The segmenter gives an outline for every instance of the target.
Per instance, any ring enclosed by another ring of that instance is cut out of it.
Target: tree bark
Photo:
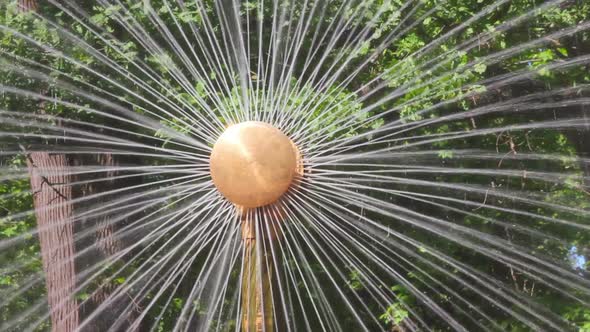
[[[34,193],[34,206],[39,232],[44,271],[46,275],[46,287],[51,317],[52,331],[59,332],[78,331],[81,321],[109,297],[116,287],[114,284],[103,285],[92,294],[91,298],[80,307],[75,295],[77,280],[76,273],[93,264],[111,257],[121,249],[121,242],[113,237],[117,227],[110,222],[111,216],[107,213],[90,220],[84,220],[73,223],[76,210],[86,208],[73,205],[73,198],[87,196],[115,189],[119,184],[111,179],[118,173],[114,171],[102,173],[103,181],[87,185],[77,189],[72,188],[71,183],[76,180],[88,180],[92,177],[71,176],[70,166],[98,165],[102,167],[115,167],[117,163],[112,154],[106,153],[87,158],[62,154],[53,154],[46,152],[33,152],[27,155],[31,186]],[[127,303],[114,303],[83,328],[85,332],[99,332],[109,329],[111,324],[122,314],[118,309],[126,307]],[[39,11],[39,0],[18,0],[18,10],[23,13]],[[75,234],[82,227],[96,227],[96,233],[87,241],[76,241]],[[88,246],[93,246],[96,250],[91,251],[93,257],[76,257],[77,249],[84,249]],[[92,202],[99,204],[114,198],[108,195]],[[39,102],[37,113],[44,113],[45,102]],[[127,314],[127,320],[132,322],[135,312]]]
[[[71,186],[72,178],[70,171],[70,161],[65,154],[53,154],[46,152],[33,152],[27,155],[27,162],[29,173],[41,252],[43,269],[45,274],[47,295],[52,331],[59,332],[72,332],[78,329],[80,320],[77,301],[75,295],[76,283],[74,221],[73,195]],[[38,0],[18,0],[18,10],[22,12],[38,11]],[[45,102],[40,102],[37,112],[44,113]]]
[[[46,277],[47,294],[51,315],[52,330],[56,332],[66,332],[75,331],[79,324],[78,307],[74,294],[76,281],[76,277],[74,261],[75,253],[74,228],[73,223],[74,210],[72,200],[71,176],[69,170],[69,162],[65,154],[52,154],[45,152],[33,152],[28,155],[27,160],[38,228],[43,266]]]
[[[115,169],[118,165],[118,160],[110,153],[95,154],[89,158],[77,158],[73,161],[75,166],[82,166],[86,165],[97,166],[110,170],[77,177],[77,181],[91,180],[88,184],[82,186],[75,191],[74,196],[85,197],[102,193],[100,196],[83,202],[83,206],[75,208],[81,210],[100,206],[116,199],[117,195],[109,195],[108,192],[129,184],[113,179],[120,173]],[[120,225],[112,222],[112,214],[107,212],[101,212],[98,216],[82,219],[77,227],[80,231],[86,228],[95,228],[94,236],[78,244],[81,250],[90,247],[94,248],[76,262],[77,271],[81,271],[101,262],[107,262],[110,258],[121,250],[123,245],[121,240],[114,236]],[[130,303],[124,298],[110,304],[107,308],[102,309],[84,329],[85,332],[100,332],[115,328],[119,330],[131,331],[130,327],[141,308],[134,304],[132,312],[121,312]],[[92,293],[90,298],[80,309],[80,314],[82,318],[89,315],[111,296],[117,285],[110,282],[102,285]],[[114,327],[113,325],[122,315],[126,315],[124,322]]]
[[[38,3],[37,0],[19,0],[18,4],[18,8],[21,12],[36,11],[37,11],[38,7]]]

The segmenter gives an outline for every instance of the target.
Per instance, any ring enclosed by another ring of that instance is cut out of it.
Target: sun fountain
[[[213,181],[219,192],[235,205],[245,208],[254,208],[264,206],[275,202],[287,191],[297,174],[299,154],[294,142],[279,130],[268,124],[262,122],[248,121],[228,127],[215,144],[210,159],[210,168]]]
[[[286,193],[298,175],[302,175],[303,171],[299,149],[290,138],[278,129],[264,122],[247,121],[228,127],[215,143],[210,158],[210,171],[213,182],[220,193],[237,207],[239,212],[242,230],[242,239],[245,251],[244,260],[244,272],[242,278],[242,331],[274,331],[274,323],[271,288],[272,280],[271,266],[259,263],[256,248],[256,219],[255,214],[260,212],[257,208],[275,203]]]
[[[242,2],[108,1],[93,2],[12,0],[1,2],[0,99],[0,331],[265,331],[412,331],[433,330],[482,331],[495,330],[566,331],[586,327],[590,300],[590,281],[588,277],[590,156],[588,51],[590,27],[589,1],[461,1],[461,9],[456,2],[393,1],[254,1]]]

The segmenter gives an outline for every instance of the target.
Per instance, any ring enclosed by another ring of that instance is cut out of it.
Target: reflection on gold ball
[[[213,182],[222,195],[236,205],[246,208],[253,208],[271,204],[280,198],[288,189],[297,173],[298,167],[298,153],[297,149],[290,139],[279,130],[268,124],[261,122],[248,121],[228,127],[215,143],[210,158],[210,169]]]

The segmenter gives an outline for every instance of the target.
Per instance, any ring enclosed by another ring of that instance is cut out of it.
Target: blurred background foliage
[[[322,44],[314,58],[320,73],[328,73],[343,64],[344,74],[318,91],[301,56],[283,108],[293,110],[309,101],[315,117],[323,117],[314,130],[326,129],[341,116],[357,113],[365,106],[383,100],[360,117],[371,122],[354,130],[357,134],[398,120],[408,130],[396,144],[410,144],[415,136],[459,132],[564,118],[575,113],[590,116],[587,106],[556,107],[554,111],[536,112],[524,99],[520,105],[514,101],[521,96],[547,92],[546,103],[565,101],[582,93],[575,88],[590,83],[589,65],[552,68],[563,60],[590,54],[590,33],[584,28],[563,38],[551,35],[589,21],[590,0],[564,1],[545,9],[546,2],[536,0],[492,1],[478,0],[422,1],[411,7],[399,0],[370,1],[330,1],[325,15],[313,17],[313,24],[326,27],[328,34],[343,33],[334,46]],[[224,73],[241,74],[232,63],[204,65],[211,70],[201,80],[179,85],[174,75],[183,61],[160,32],[163,25],[177,37],[180,29],[209,28],[221,39],[216,7],[221,4],[206,0],[183,4],[151,1],[152,9],[146,9],[142,1],[121,1],[122,5],[103,6],[93,1],[78,1],[74,7],[86,16],[64,14],[64,9],[39,1],[36,11],[19,11],[15,0],[0,4],[0,82],[2,86],[1,111],[23,114],[49,115],[67,119],[108,124],[111,119],[72,105],[112,112],[82,91],[142,114],[156,105],[171,112],[160,120],[163,125],[186,135],[191,122],[182,112],[198,112],[201,102],[215,107],[238,108],[244,92],[238,85],[213,91],[205,87],[222,86]],[[523,188],[543,196],[545,201],[590,210],[590,197],[580,176],[590,176],[589,166],[578,163],[574,157],[590,157],[590,129],[529,129],[443,140],[413,147],[417,151],[434,151],[432,156],[423,160],[425,167],[521,170],[524,176],[500,176],[481,173],[459,174],[431,173],[428,181],[484,185],[490,188]],[[20,314],[30,316],[13,330],[20,331],[37,319],[33,306],[44,294],[43,283],[33,282],[43,274],[37,237],[25,234],[36,227],[24,155],[12,156],[13,142],[9,137],[0,141],[0,238],[3,242],[0,252],[0,322],[7,323]],[[498,236],[540,255],[567,262],[575,272],[587,277],[590,234],[524,215],[518,216],[503,211],[471,207],[471,213],[460,213],[456,201],[438,207],[402,197],[394,198],[415,210],[426,211],[452,222]],[[551,309],[582,331],[590,331],[590,309],[478,253],[409,226],[391,226],[496,279]],[[385,309],[373,308],[382,327],[396,332],[409,314],[402,302],[420,314],[435,331],[448,329],[402,285],[391,284],[391,288],[400,301]],[[443,284],[456,285],[452,275],[457,269],[447,265],[448,276],[420,262],[422,272],[408,269],[405,276],[468,327],[470,313],[453,311],[454,297],[440,289],[438,294],[421,282],[427,275]],[[159,331],[171,331],[185,300],[178,295],[162,317],[158,315],[165,302],[145,316],[146,326],[156,323]],[[261,20],[266,28],[262,37],[268,41],[273,12],[270,1],[261,13],[257,2],[242,2],[240,14],[243,22]],[[162,48],[149,49],[114,17],[118,15],[137,22]],[[500,309],[483,308],[503,331],[526,331],[526,327]],[[359,21],[351,31],[330,31],[332,16],[342,5],[350,6],[350,19]],[[555,219],[566,212],[526,204],[517,200],[495,203]],[[512,224],[525,224],[536,231],[558,237],[564,241],[543,241],[509,229],[491,220]],[[525,174],[529,168],[553,172],[567,169],[570,175],[549,185]],[[450,189],[400,185],[396,189],[463,199]],[[499,116],[468,116],[469,112],[505,100],[506,106]],[[354,270],[350,272],[347,291],[368,297]],[[479,149],[495,152],[497,157],[462,158],[461,149]],[[132,75],[167,98],[148,96],[131,81]],[[524,163],[513,157],[521,153],[561,156]],[[346,68],[364,67],[354,80],[345,83]],[[165,132],[155,133],[130,125],[128,131],[166,138]],[[530,72],[526,79],[503,81],[498,79],[519,72]],[[296,1],[290,20],[298,20],[304,4]],[[351,47],[347,39],[362,32],[364,42]],[[2,124],[3,131],[26,131],[15,123]],[[468,21],[468,28],[447,38],[441,37]],[[431,117],[432,123],[411,128],[411,122]],[[144,61],[153,72],[147,73],[134,65],[135,61]],[[197,59],[212,50],[192,47]],[[126,75],[105,64],[111,60],[130,74]],[[354,326],[354,318],[341,315],[343,326]],[[496,7],[473,22],[469,20],[489,6]],[[461,114],[455,121],[434,121],[451,114]],[[481,38],[471,48],[460,47],[473,38]],[[11,246],[10,239],[25,236],[27,240]],[[310,262],[320,279],[326,271]],[[14,94],[15,88],[33,92],[28,96]],[[107,282],[121,284],[126,280],[122,276]],[[44,95],[59,99],[60,103],[43,100]],[[255,66],[258,60],[253,52],[249,61]],[[301,49],[311,52],[309,39]],[[351,10],[362,5],[362,16]],[[407,29],[392,40],[390,34]],[[424,247],[421,254],[427,257],[430,249]],[[49,330],[49,322],[36,329]],[[503,198],[486,196],[487,202]],[[463,296],[473,301],[467,288]],[[528,12],[527,20],[515,19]],[[363,138],[379,141],[379,135]],[[39,146],[51,139],[39,138]],[[162,25],[154,23],[155,12]],[[394,90],[398,95],[385,99]],[[252,45],[259,38],[251,35]],[[183,50],[190,47],[182,41]]]

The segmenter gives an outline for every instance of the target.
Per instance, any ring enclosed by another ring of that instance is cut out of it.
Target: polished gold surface
[[[210,169],[213,181],[220,193],[233,203],[243,208],[254,208],[270,204],[276,201],[287,191],[298,171],[299,158],[297,149],[290,139],[279,130],[268,124],[261,122],[248,121],[228,127],[215,143],[210,158]]]

